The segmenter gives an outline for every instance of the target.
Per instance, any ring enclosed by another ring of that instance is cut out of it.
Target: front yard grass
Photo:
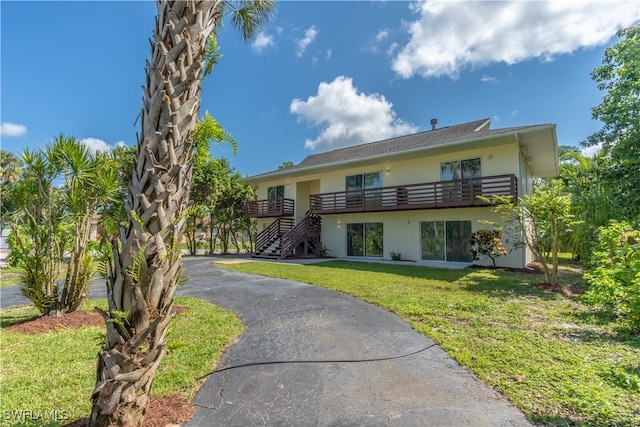
[[[544,281],[543,276],[483,269],[449,270],[412,266],[336,261],[311,265],[296,265],[256,262],[220,265],[221,268],[308,283],[342,292],[389,310],[435,341],[452,357],[472,371],[485,382],[504,395],[532,421],[546,425],[563,426],[583,425],[596,426],[640,426],[640,337],[627,335],[613,320],[571,298],[540,290],[531,284]]]
[[[0,269],[0,287],[14,286],[20,283],[19,277],[21,270],[16,267],[8,267]]]
[[[4,330],[7,326],[37,315],[36,309],[22,306],[0,309],[0,318],[2,322],[0,353],[0,412],[3,416],[1,425],[42,425],[41,421],[32,420],[9,419],[11,414],[47,414],[48,418],[58,417],[58,421],[45,425],[57,425],[88,416],[91,409],[90,396],[95,384],[96,356],[104,340],[105,327],[83,327],[79,329],[59,329],[54,332],[35,334],[25,334]],[[188,401],[192,398],[199,385],[198,378],[212,371],[222,353],[223,348],[238,336],[243,329],[238,317],[205,301],[191,297],[177,297],[175,306],[183,306],[187,309],[175,317],[170,324],[168,334],[168,352],[162,361],[152,389],[152,395],[166,396],[178,393]],[[89,309],[96,305],[106,307],[106,300],[94,300],[84,304]]]

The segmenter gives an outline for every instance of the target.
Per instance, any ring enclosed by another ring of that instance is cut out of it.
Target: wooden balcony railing
[[[310,212],[317,214],[325,214],[425,209],[433,209],[459,207],[488,206],[488,203],[478,198],[478,196],[490,197],[496,195],[517,197],[517,180],[515,175],[510,174],[458,180],[444,181],[351,191],[318,194],[310,195]]]
[[[295,203],[293,199],[279,198],[275,199],[248,201],[245,204],[245,216],[253,218],[270,217],[293,216]]]

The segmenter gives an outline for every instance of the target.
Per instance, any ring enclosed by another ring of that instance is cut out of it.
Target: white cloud
[[[258,34],[255,39],[252,43],[251,46],[256,52],[260,53],[264,51],[267,47],[271,46],[275,46],[275,42],[272,36],[268,34],[263,31]]]
[[[318,32],[313,25],[305,31],[305,36],[301,39],[297,41],[297,54],[296,52],[297,57],[301,57],[306,49],[315,39],[318,34]]]
[[[80,143],[86,146],[92,153],[109,151],[118,146],[125,146],[124,141],[118,141],[116,144],[112,145],[107,144],[106,142],[97,138],[89,138],[84,138],[79,140],[79,144]]]
[[[493,83],[497,82],[497,78],[492,76],[483,75],[481,78],[481,82],[492,83]]]
[[[16,124],[8,122],[2,122],[0,129],[0,135],[7,137],[17,137],[25,135],[27,133],[27,129],[25,125]]]
[[[382,30],[380,30],[374,39],[378,42],[380,42],[389,37],[389,31],[386,29]]]
[[[601,142],[597,144],[592,146],[586,147],[580,150],[580,153],[585,157],[593,157],[602,150],[603,146],[603,142]]]
[[[398,118],[392,108],[393,104],[386,100],[384,96],[376,93],[368,94],[357,91],[350,77],[340,76],[330,83],[324,82],[319,84],[317,95],[311,96],[306,100],[295,99],[291,102],[290,109],[291,113],[299,115],[299,121],[306,121],[315,126],[323,127],[318,137],[314,140],[306,139],[304,148],[313,149],[332,149],[381,140],[388,138],[411,133],[417,131],[416,127]]]
[[[424,77],[441,76],[457,77],[462,69],[480,67],[493,62],[512,64],[534,58],[549,61],[558,55],[570,53],[577,49],[597,46],[607,43],[619,28],[631,25],[640,18],[640,4],[636,1],[623,2],[554,0],[550,1],[520,1],[498,2],[470,1],[451,1],[412,3],[411,9],[420,17],[406,26],[412,39],[398,52],[392,62],[392,69],[405,79],[417,74]]]
[[[328,49],[326,53],[326,59],[330,59],[332,56],[332,49]]]

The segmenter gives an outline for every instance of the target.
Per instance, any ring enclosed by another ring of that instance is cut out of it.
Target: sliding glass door
[[[347,256],[383,257],[383,223],[351,223],[346,225],[347,235]]]
[[[449,261],[472,262],[470,251],[471,221],[428,221],[426,222],[421,222],[421,234],[422,256],[422,260],[434,260]]]

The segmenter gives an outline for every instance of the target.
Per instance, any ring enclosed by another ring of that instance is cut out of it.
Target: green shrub
[[[389,254],[391,259],[395,261],[400,261],[401,259],[401,253],[394,251],[390,251],[390,253]]]
[[[470,252],[474,260],[480,260],[480,256],[484,256],[484,259],[490,258],[495,269],[496,265],[496,258],[507,254],[506,246],[502,245],[503,231],[499,229],[480,229],[472,233],[470,240],[471,248]]]
[[[640,332],[640,230],[634,230],[629,223],[613,221],[606,227],[600,227],[598,241],[592,258],[593,262],[589,271],[585,274],[585,278],[589,285],[589,289],[583,297],[583,301],[588,304],[602,306],[629,324],[630,328],[636,332]]]

